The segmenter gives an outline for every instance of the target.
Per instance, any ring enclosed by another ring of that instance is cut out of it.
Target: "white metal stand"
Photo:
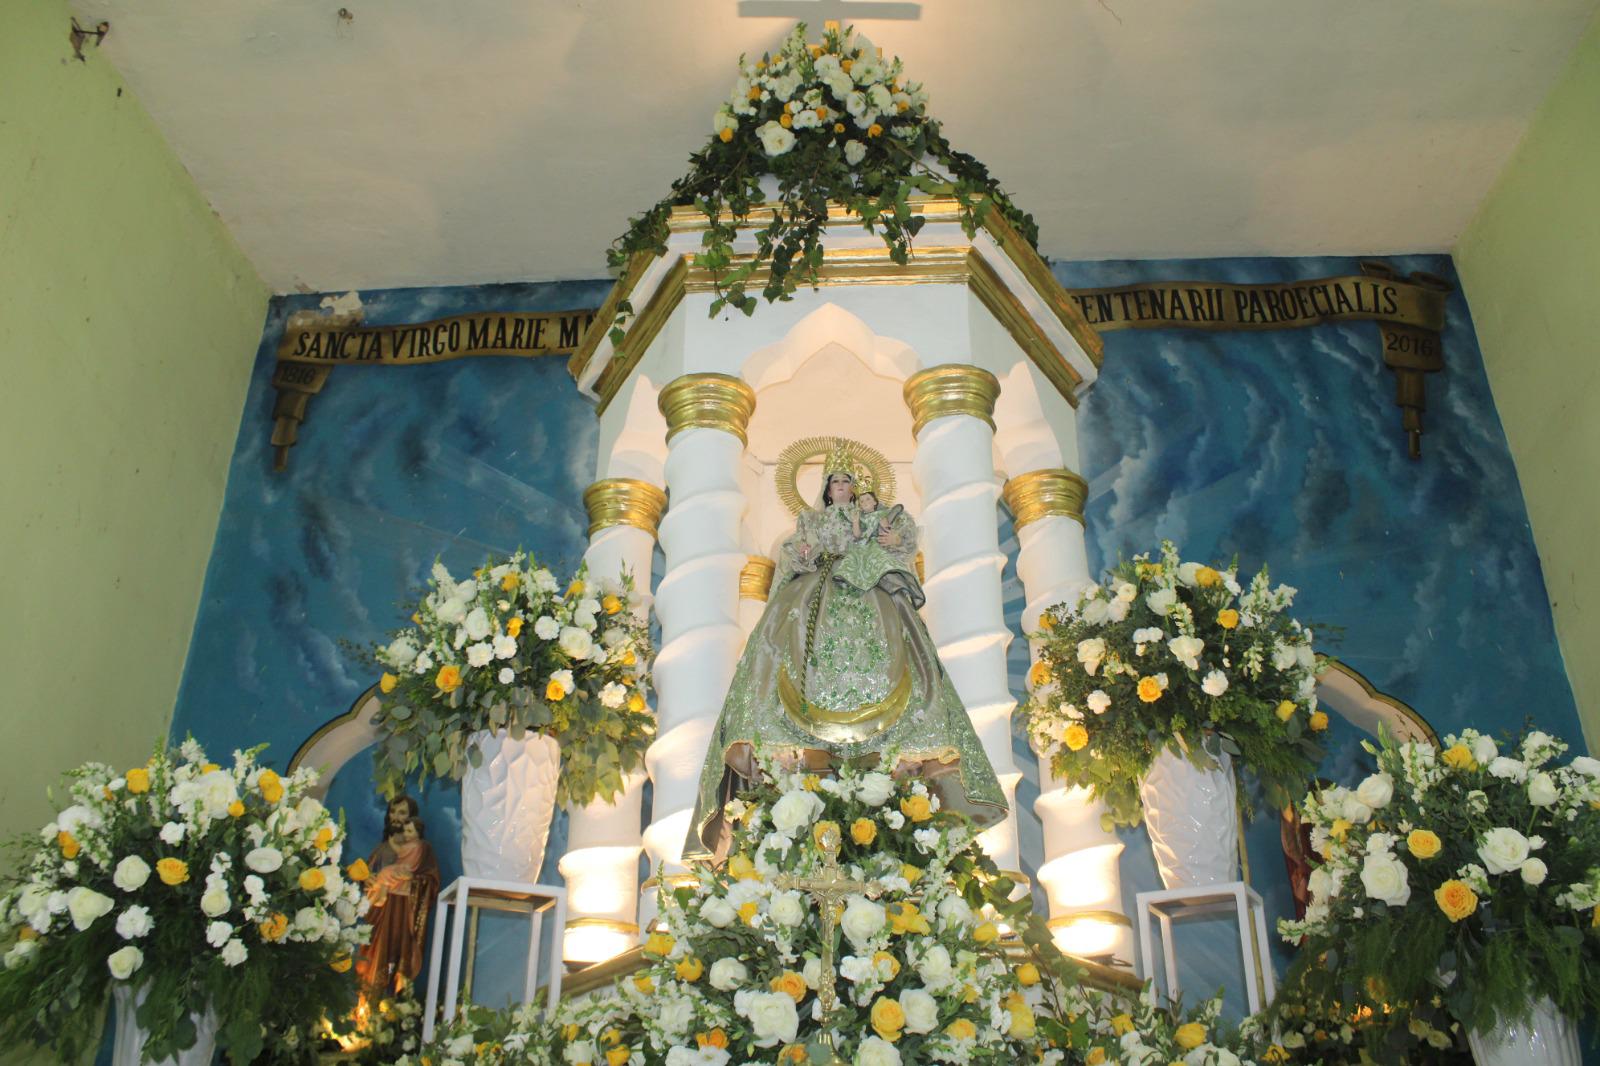
[[[1233,911],[1237,916],[1248,1009],[1254,1015],[1275,998],[1275,985],[1263,901],[1257,893],[1241,880],[1210,885],[1142,892],[1135,895],[1143,979],[1153,980],[1153,940],[1150,923],[1153,914],[1159,925],[1168,1000],[1176,1001],[1181,994],[1173,935],[1174,920]]]
[[[553,918],[553,935],[548,938],[551,958],[546,1010],[553,1011],[559,1000],[563,966],[561,956],[562,934],[566,924],[567,890],[561,887],[462,876],[450,884],[439,894],[431,946],[426,1009],[423,1018],[423,1040],[432,1040],[440,993],[440,981],[445,945],[446,925],[450,925],[449,959],[444,998],[445,1022],[453,1020],[460,1006],[464,948],[470,928],[473,934],[472,958],[466,960],[468,974],[475,961],[476,914],[469,915],[469,910],[489,910],[527,914],[531,923],[522,1003],[531,1002],[536,994],[543,924],[547,917]],[[453,909],[454,922],[448,921]]]

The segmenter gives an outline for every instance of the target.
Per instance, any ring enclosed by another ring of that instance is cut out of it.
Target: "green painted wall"
[[[1591,750],[1600,750],[1600,573],[1592,555],[1600,519],[1600,494],[1595,487],[1600,464],[1600,288],[1600,21],[1598,17],[1583,39],[1569,68],[1544,104],[1519,149],[1455,251],[1496,400],[1518,470],[1543,568],[1560,642]],[[1515,634],[1507,634],[1508,651],[1514,652]]]
[[[86,64],[75,60],[67,38],[70,14],[60,0],[7,4],[0,39],[0,367],[4,368],[3,414],[0,418],[0,599],[5,619],[0,660],[0,836],[39,826],[48,818],[45,790],[62,770],[92,757],[119,765],[142,760],[169,724],[269,293],[146,114],[108,63],[90,49]]]

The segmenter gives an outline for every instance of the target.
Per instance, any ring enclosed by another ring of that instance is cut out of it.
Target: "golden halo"
[[[856,441],[834,436],[818,436],[797,440],[785,448],[778,457],[774,477],[779,497],[791,513],[797,515],[811,506],[800,496],[797,481],[801,469],[819,459],[831,467],[828,460],[835,460],[855,477],[858,491],[872,490],[883,507],[894,503],[895,489],[895,476],[887,459],[875,449]]]

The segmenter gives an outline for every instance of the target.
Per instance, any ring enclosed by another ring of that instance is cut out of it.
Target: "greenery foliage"
[[[408,775],[459,779],[483,758],[471,737],[479,731],[505,731],[518,740],[529,731],[551,735],[562,747],[562,766],[556,802],[581,805],[620,793],[626,775],[640,766],[655,727],[645,699],[652,648],[644,619],[629,608],[638,606],[631,579],[591,579],[583,567],[565,587],[521,552],[502,562],[490,559],[469,578],[458,581],[438,562],[408,626],[372,655],[386,670],[380,682],[382,705],[375,718],[381,737],[374,754],[379,788],[390,797],[402,790]]]
[[[1112,822],[1135,825],[1143,816],[1138,786],[1158,752],[1167,747],[1206,769],[1224,751],[1255,774],[1272,809],[1285,809],[1301,796],[1323,755],[1314,735],[1327,727],[1327,715],[1317,709],[1312,632],[1286,614],[1296,590],[1271,584],[1265,567],[1242,588],[1235,567],[1216,567],[1181,561],[1174,544],[1164,541],[1159,561],[1142,554],[1110,571],[1102,583],[1090,585],[1073,604],[1057,604],[1042,616],[1038,660],[1030,673],[1031,697],[1026,710],[1033,743],[1061,780],[1088,788],[1105,802]]]
[[[804,23],[796,27],[778,51],[751,63],[743,57],[731,97],[717,110],[709,143],[690,157],[690,169],[661,201],[635,219],[607,253],[612,268],[625,268],[636,255],[665,253],[672,208],[692,206],[704,217],[706,226],[695,262],[712,273],[718,293],[709,310],[714,316],[730,305],[750,315],[758,302],[747,290],[759,282],[766,301],[787,300],[800,284],[814,284],[823,261],[824,226],[840,207],[866,230],[881,236],[895,263],[908,263],[914,240],[926,222],[912,196],[950,196],[958,203],[962,227],[970,237],[997,210],[1031,246],[1037,243],[1037,226],[1009,198],[979,160],[953,149],[926,108],[926,95],[919,84],[905,80],[900,60],[884,60],[869,40],[851,30],[827,29],[820,43],[808,45]],[[765,221],[755,230],[755,256],[736,256],[732,247],[739,229],[757,219]],[[761,179],[776,178],[776,196],[770,199]],[[623,315],[612,335],[620,341]]]

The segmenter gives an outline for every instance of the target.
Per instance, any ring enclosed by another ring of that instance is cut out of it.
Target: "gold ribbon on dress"
[[[901,675],[884,699],[860,705],[852,709],[832,710],[808,701],[789,675],[786,666],[780,666],[777,683],[778,695],[788,716],[796,725],[819,739],[832,744],[859,743],[892,726],[906,710],[913,688],[910,670],[902,670]]]

